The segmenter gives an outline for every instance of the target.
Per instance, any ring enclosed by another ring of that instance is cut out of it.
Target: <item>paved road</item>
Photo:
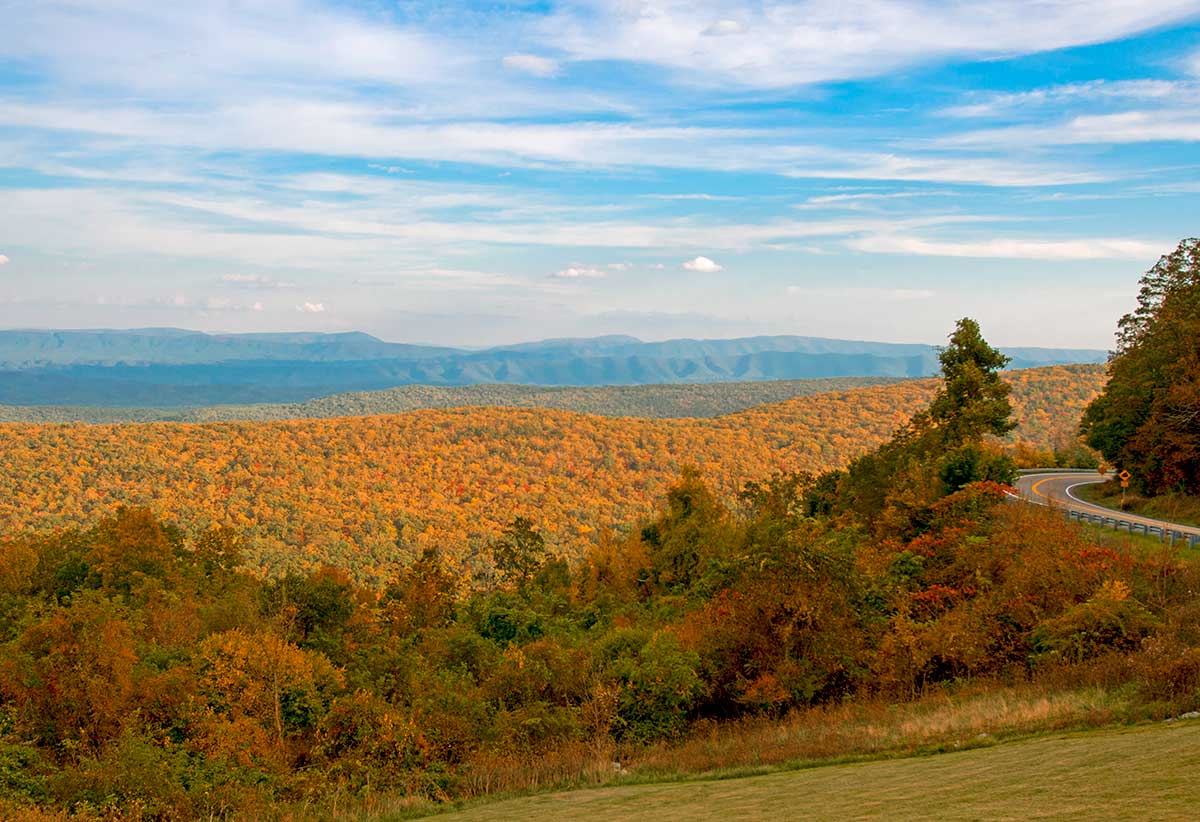
[[[1087,502],[1078,496],[1078,486],[1099,483],[1111,478],[1102,476],[1097,473],[1047,473],[1023,474],[1015,484],[1021,496],[1037,504],[1052,506],[1067,510],[1113,517],[1126,522],[1171,530],[1181,534],[1200,536],[1200,528],[1139,516]]]

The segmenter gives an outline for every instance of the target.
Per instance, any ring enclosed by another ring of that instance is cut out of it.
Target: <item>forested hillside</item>
[[[709,340],[683,339],[649,343],[625,336],[553,340],[475,350],[389,343],[361,333],[212,335],[168,329],[137,331],[0,331],[0,404],[180,408],[222,404],[293,403],[342,392],[381,390],[401,385],[457,386],[495,383],[546,386],[593,386],[725,382],[858,376],[923,377],[937,372],[934,346],[783,336]],[[1103,361],[1105,352],[1090,350],[1008,348],[1013,368]]]
[[[270,403],[254,405],[221,405],[190,409],[170,409],[40,406],[0,406],[0,422],[123,422],[176,421],[181,422],[256,421],[393,414],[423,409],[488,406],[553,408],[591,414],[653,418],[714,417],[801,396],[896,383],[903,378],[873,377],[844,377],[749,382],[664,384],[629,386],[559,387],[495,384],[464,386],[409,385],[379,391],[338,394],[298,403]],[[1102,366],[1082,365],[1068,368],[1099,370]]]
[[[346,567],[363,583],[378,585],[428,547],[439,546],[475,572],[486,542],[516,515],[530,517],[556,551],[575,556],[606,529],[641,516],[685,464],[700,467],[722,494],[733,494],[745,482],[781,470],[817,472],[837,466],[880,443],[929,399],[937,383],[928,380],[809,396],[712,419],[646,420],[619,419],[550,410],[484,408],[422,411],[392,416],[261,423],[102,425],[6,425],[0,428],[0,530],[88,524],[124,505],[147,506],[194,532],[222,524],[248,534],[250,566],[264,573],[312,569],[326,562]],[[1081,409],[1100,389],[1103,377],[1094,371],[1059,367],[1011,373],[1018,439],[1042,449],[1070,442]]]

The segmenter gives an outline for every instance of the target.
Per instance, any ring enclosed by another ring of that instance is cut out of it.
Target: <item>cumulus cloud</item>
[[[626,271],[632,268],[632,264],[627,262],[617,262],[608,264],[607,268],[611,270],[621,272]]]
[[[553,273],[551,277],[562,279],[594,279],[606,277],[606,271],[593,266],[587,266],[579,264],[573,264],[573,265]]]
[[[0,267],[10,262],[10,258],[6,255],[0,254]]]
[[[303,313],[308,313],[312,314],[323,313],[327,310],[324,303],[307,301],[297,307],[297,310]]]
[[[709,258],[704,256],[698,256],[681,264],[682,268],[688,271],[700,273],[714,273],[723,270],[723,266]]]
[[[541,77],[548,77],[556,74],[559,68],[558,62],[550,58],[526,53],[519,53],[505,56],[502,61],[504,68],[509,70]]]

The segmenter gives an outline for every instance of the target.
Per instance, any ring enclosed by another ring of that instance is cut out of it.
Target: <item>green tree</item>
[[[506,581],[514,583],[519,587],[524,587],[533,577],[546,561],[547,553],[544,538],[534,530],[532,521],[525,517],[516,517],[504,531],[500,539],[493,541],[491,546],[495,567]]]
[[[1109,361],[1109,381],[1104,392],[1087,407],[1080,426],[1087,442],[1117,467],[1130,471],[1141,492],[1154,494],[1172,490],[1200,493],[1200,239],[1186,239],[1171,253],[1161,258],[1142,278],[1137,307],[1118,322],[1117,347]]]
[[[728,512],[704,481],[698,469],[685,466],[679,479],[667,492],[663,509],[658,517],[642,529],[641,536],[659,582],[669,589],[687,589],[698,581],[706,563],[717,557],[728,538]]]
[[[948,343],[939,353],[943,383],[928,410],[929,419],[939,431],[944,445],[950,446],[979,441],[986,435],[1002,436],[1015,429],[1016,423],[1011,417],[1012,408],[1008,398],[1012,388],[1000,377],[1000,372],[1010,361],[1008,357],[990,346],[982,336],[979,324],[972,318],[959,319]]]
[[[987,343],[976,320],[965,318],[959,320],[940,356],[942,384],[928,408],[914,416],[887,444],[854,460],[839,481],[837,494],[831,502],[827,493],[810,501],[814,511],[827,506],[834,512],[851,511],[886,533],[904,533],[914,527],[920,529],[924,511],[941,497],[977,480],[1011,481],[1014,468],[1011,461],[984,448],[985,437],[1007,435],[1015,426],[1008,397],[1011,389],[999,373],[1010,360]]]

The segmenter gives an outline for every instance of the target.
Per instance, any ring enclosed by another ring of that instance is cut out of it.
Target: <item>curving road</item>
[[[1200,527],[1180,524],[1140,516],[1088,502],[1080,498],[1077,491],[1079,486],[1103,482],[1111,478],[1092,472],[1082,472],[1068,473],[1047,471],[1022,475],[1015,484],[1021,497],[1036,504],[1054,507],[1067,511],[1115,518],[1123,522],[1176,532],[1176,534],[1200,537]]]

